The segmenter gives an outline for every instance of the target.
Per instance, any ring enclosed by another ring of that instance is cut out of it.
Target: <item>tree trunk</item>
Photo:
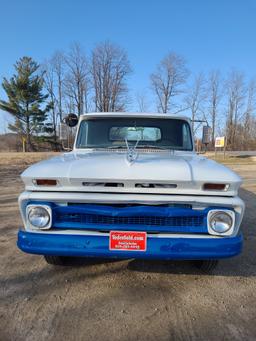
[[[26,152],[27,152],[31,150],[31,146],[30,131],[30,127],[29,116],[27,116],[26,121]]]

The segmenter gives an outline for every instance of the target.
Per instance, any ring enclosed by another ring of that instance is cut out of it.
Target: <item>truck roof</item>
[[[150,113],[130,112],[94,112],[92,113],[87,113],[80,116],[80,119],[103,117],[134,117],[141,118],[145,117],[154,118],[162,118],[166,119],[170,118],[177,119],[182,119],[188,121],[191,119],[185,116],[181,116],[176,114],[164,113]]]

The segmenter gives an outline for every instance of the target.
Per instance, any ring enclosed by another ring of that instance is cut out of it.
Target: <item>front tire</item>
[[[198,260],[196,261],[195,262],[195,266],[203,272],[208,274],[212,273],[217,266],[219,262],[218,260]]]
[[[47,263],[53,265],[65,265],[66,263],[65,257],[59,256],[57,256],[45,255],[44,258]]]

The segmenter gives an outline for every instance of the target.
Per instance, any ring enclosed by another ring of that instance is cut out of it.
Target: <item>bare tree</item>
[[[244,75],[237,71],[233,70],[230,74],[228,79],[226,83],[227,94],[228,98],[228,104],[226,122],[226,130],[227,142],[228,146],[232,149],[236,148],[237,144],[237,140],[236,139],[237,135],[237,131],[239,123],[241,123],[241,119],[243,115],[243,108],[245,95]]]
[[[150,75],[152,89],[156,96],[157,100],[157,107],[158,111],[165,113],[169,112],[174,105],[175,104],[171,103],[172,98],[178,95],[182,92],[182,86],[186,81],[188,76],[188,72],[184,58],[172,52],[167,55],[160,63],[157,67],[156,72]]]
[[[255,120],[253,116],[254,113],[256,108],[256,83],[254,79],[252,79],[249,83],[247,93],[247,102],[245,111],[244,116],[244,121],[243,130],[244,130],[242,138],[243,144],[243,149],[246,149],[250,144],[251,140],[256,137],[256,133],[254,137],[254,126],[255,128],[254,122]]]
[[[45,88],[49,96],[49,102],[48,107],[49,105],[50,120],[50,124],[51,126],[48,132],[50,133],[51,131],[52,130],[55,147],[57,146],[57,101],[55,93],[55,85],[54,70],[53,65],[50,60],[41,67],[43,68],[44,82]]]
[[[195,77],[193,83],[190,88],[186,97],[185,98],[185,102],[187,106],[190,110],[191,111],[192,129],[193,133],[195,133],[195,129],[194,120],[203,118],[205,117],[201,117],[203,114],[203,101],[204,103],[206,97],[205,90],[205,82],[203,74],[202,75],[201,73],[196,76]]]
[[[209,112],[209,116],[212,129],[212,144],[214,145],[215,136],[216,130],[217,114],[218,116],[218,109],[222,95],[222,91],[221,80],[219,71],[214,70],[216,71],[212,71],[209,75],[208,84],[208,92]]]
[[[107,112],[124,111],[127,105],[127,96],[128,90],[126,81],[128,76],[131,72],[131,69],[126,52],[118,46],[108,42],[103,42],[95,47],[92,53],[92,66],[91,71],[93,80],[94,100],[96,111]]]
[[[138,112],[147,112],[148,110],[148,103],[146,95],[144,92],[138,92],[136,96],[136,100],[138,108]]]
[[[71,47],[70,51],[65,57],[65,61],[67,68],[67,72],[65,78],[64,84],[65,88],[65,94],[69,97],[68,102],[74,103],[76,110],[76,114],[80,115],[87,111],[88,105],[88,97],[90,86],[89,69],[89,65],[86,57],[81,47],[78,43],[74,43]]]
[[[58,147],[58,134],[57,130],[59,121],[62,121],[63,115],[63,107],[64,97],[63,84],[64,80],[65,70],[64,56],[62,52],[56,51],[52,57],[43,64],[42,68],[44,76],[44,85],[47,92],[49,96],[49,101],[48,105],[49,109],[48,121],[45,126],[45,129],[48,134],[52,135],[53,139],[54,147],[57,151]]]
[[[57,51],[53,56],[50,61],[51,66],[54,77],[55,85],[54,84],[55,92],[55,99],[57,103],[58,113],[60,121],[62,121],[63,115],[63,109],[64,93],[63,88],[65,73],[65,60],[64,55],[61,51]]]

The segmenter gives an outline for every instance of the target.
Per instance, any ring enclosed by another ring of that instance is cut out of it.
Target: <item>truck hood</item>
[[[138,157],[131,163],[127,161],[127,151],[86,151],[82,152],[75,152],[65,153],[59,156],[38,163],[33,165],[24,171],[21,176],[26,186],[26,190],[35,191],[68,191],[91,192],[104,192],[151,193],[205,195],[211,195],[232,196],[236,195],[241,182],[241,178],[231,170],[224,166],[192,152],[187,152],[153,151],[149,152],[138,151]],[[223,183],[228,185],[225,191],[206,191],[202,189],[204,183]],[[35,179],[56,179],[58,183],[57,186],[37,186],[34,182]]]

